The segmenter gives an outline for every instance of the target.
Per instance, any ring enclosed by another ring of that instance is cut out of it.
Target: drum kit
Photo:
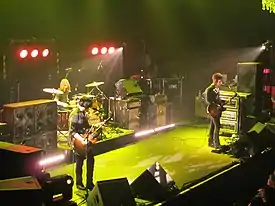
[[[60,106],[63,108],[58,111],[59,116],[58,120],[58,124],[63,130],[67,130],[68,129],[68,125],[69,115],[72,110],[73,109],[77,107],[77,103],[78,103],[80,99],[84,97],[90,99],[92,102],[92,107],[90,108],[89,109],[87,113],[88,121],[91,126],[100,123],[105,118],[106,114],[104,107],[103,109],[103,104],[105,100],[108,100],[107,96],[104,93],[99,87],[99,86],[104,85],[104,82],[91,82],[93,83],[86,84],[85,87],[90,90],[89,92],[85,93],[80,93],[73,95],[72,100],[68,101],[70,103],[58,102],[58,106]],[[63,92],[57,89],[53,88],[44,88],[43,91],[52,95],[53,100],[54,99],[56,95],[60,95],[64,94]]]

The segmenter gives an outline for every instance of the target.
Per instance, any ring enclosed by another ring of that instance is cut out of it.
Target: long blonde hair
[[[61,80],[60,83],[60,90],[64,92],[71,92],[71,87],[69,82],[68,79],[65,78]]]

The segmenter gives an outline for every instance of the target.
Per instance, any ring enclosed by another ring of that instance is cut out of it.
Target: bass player
[[[222,100],[220,99],[219,90],[219,89],[222,84],[223,75],[219,73],[214,73],[212,76],[212,84],[207,87],[205,91],[205,99],[208,106],[212,104],[221,105],[222,105]],[[210,123],[208,138],[208,146],[211,147],[218,149],[221,147],[219,137],[220,126],[220,122],[221,112],[220,115],[214,116],[210,115],[211,120]]]
[[[76,167],[75,171],[76,175],[76,185],[78,189],[83,190],[92,190],[94,186],[93,181],[94,165],[95,161],[93,152],[92,148],[92,144],[89,144],[88,139],[84,138],[85,133],[90,127],[86,113],[91,106],[92,106],[92,102],[91,100],[84,97],[82,97],[79,101],[79,102],[76,108],[71,112],[69,120],[70,120],[69,125],[69,133],[71,140],[78,140],[78,142],[80,142],[84,145],[86,145],[86,155],[80,154],[75,150]],[[86,166],[87,166],[86,171],[86,187],[84,186],[82,178],[83,168],[83,163],[85,159],[87,159]]]

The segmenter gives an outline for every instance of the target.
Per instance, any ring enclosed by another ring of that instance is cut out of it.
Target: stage
[[[179,189],[180,188],[187,183],[188,183],[204,177],[236,161],[236,159],[224,154],[220,154],[212,153],[207,144],[207,125],[199,124],[191,125],[178,126],[169,131],[165,131],[161,133],[147,137],[142,140],[128,146],[98,155],[95,158],[96,162],[95,165],[94,182],[98,181],[123,177],[127,177],[130,183],[142,173],[147,168],[156,162],[160,163],[175,182]],[[74,177],[75,164],[63,164],[63,165],[48,171],[53,176],[61,174],[68,174]],[[74,185],[74,195],[73,200],[78,203],[82,201],[81,192],[79,192]],[[221,138],[223,144],[228,144],[231,138]]]

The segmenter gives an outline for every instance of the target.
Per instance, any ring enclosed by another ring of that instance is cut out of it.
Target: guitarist
[[[86,157],[75,152],[76,166],[76,185],[78,189],[83,190],[92,190],[94,186],[93,182],[94,162],[95,162],[94,155],[92,151],[92,146],[88,143],[87,139],[84,139],[83,136],[88,128],[90,128],[90,126],[88,122],[88,119],[85,114],[92,105],[92,100],[88,99],[89,98],[82,97],[79,101],[77,108],[76,108],[70,113],[69,133],[72,140],[74,138],[82,142],[83,145],[87,145],[87,149],[86,153],[87,159],[87,168],[86,175],[87,173],[86,180],[87,180],[86,189],[85,187],[82,180],[82,171],[83,163]]]
[[[222,102],[219,95],[219,89],[222,84],[222,78],[223,78],[222,74],[218,73],[214,73],[212,76],[212,84],[207,87],[205,91],[205,98],[206,102],[208,105],[213,104],[222,105]],[[209,132],[208,136],[209,136],[208,142],[208,146],[218,149],[221,147],[219,138],[220,124],[220,115],[216,117],[212,117],[210,114],[211,119],[210,123]]]

